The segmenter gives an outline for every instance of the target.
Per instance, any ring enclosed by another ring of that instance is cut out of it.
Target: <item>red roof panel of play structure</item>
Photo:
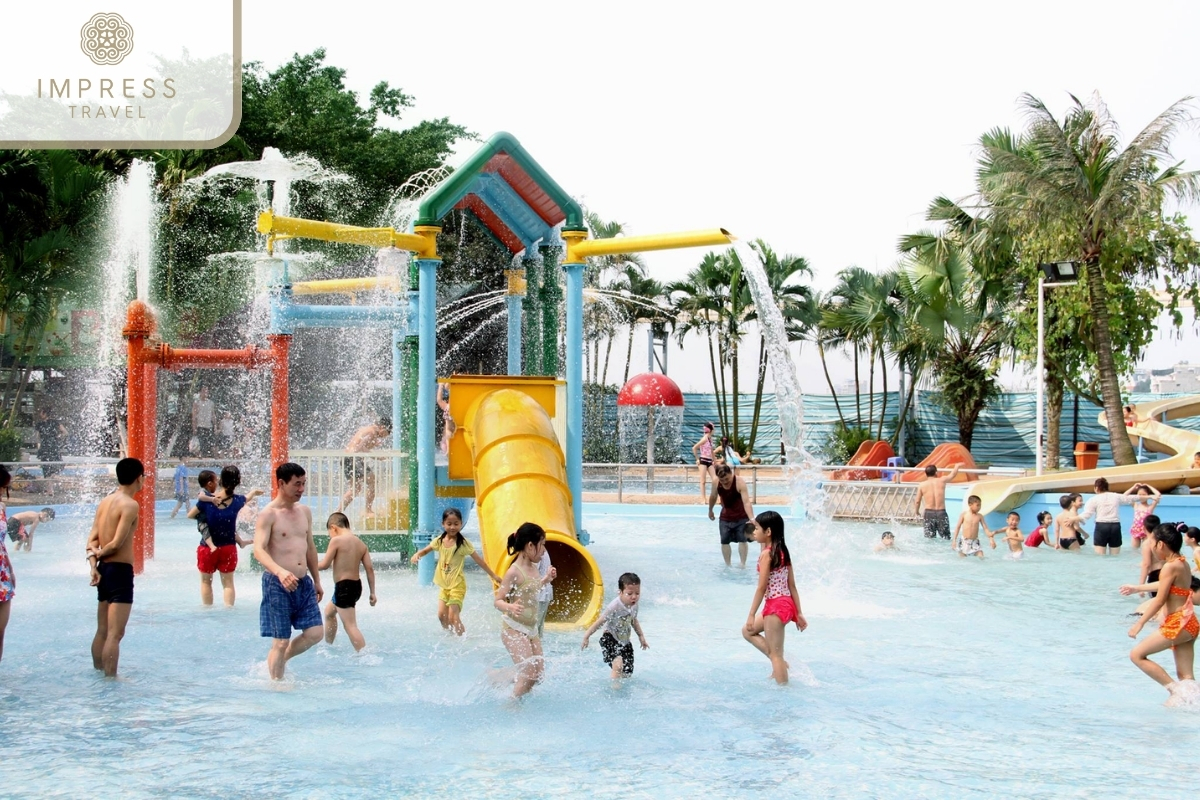
[[[665,375],[654,373],[643,373],[632,378],[622,387],[617,398],[617,406],[657,406],[680,407],[684,406],[683,396],[677,384]]]
[[[479,196],[473,193],[469,193],[454,207],[470,210],[514,255],[525,249],[525,245],[520,239],[492,210]]]
[[[566,218],[562,210],[525,171],[522,167],[505,152],[499,152],[487,162],[482,171],[498,173],[544,222],[551,226],[557,225]]]

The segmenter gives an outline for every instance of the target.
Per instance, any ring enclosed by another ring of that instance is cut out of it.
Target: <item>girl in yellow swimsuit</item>
[[[465,560],[469,556],[489,575],[494,584],[499,583],[500,578],[461,533],[463,522],[461,514],[457,508],[447,508],[443,514],[443,533],[428,545],[413,555],[411,562],[416,565],[421,558],[432,552],[437,552],[438,562],[434,576],[434,584],[440,588],[437,615],[438,619],[444,629],[451,630],[460,636],[466,631],[461,619],[461,610],[467,589],[467,584],[463,571]]]
[[[538,564],[545,551],[545,532],[537,523],[526,522],[508,537],[507,548],[509,555],[516,556],[503,578],[496,592],[494,606],[503,613],[501,639],[517,668],[513,695],[518,698],[528,693],[543,677],[544,667],[542,646],[537,630],[538,592],[545,583],[552,579],[554,573],[548,573],[545,579],[540,577]]]
[[[1194,641],[1200,633],[1200,624],[1194,612],[1191,589],[1191,570],[1186,560],[1180,553],[1184,536],[1172,525],[1160,525],[1148,538],[1147,546],[1154,547],[1154,555],[1164,562],[1159,575],[1159,586],[1157,595],[1146,607],[1142,615],[1129,631],[1130,638],[1136,638],[1147,621],[1156,615],[1161,607],[1166,609],[1166,616],[1159,630],[1136,645],[1129,655],[1133,663],[1154,680],[1174,694],[1176,683],[1164,669],[1149,659],[1150,655],[1169,649],[1173,651],[1178,681],[1193,681]]]

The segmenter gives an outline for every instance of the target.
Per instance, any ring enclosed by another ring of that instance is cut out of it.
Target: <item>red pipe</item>
[[[155,531],[154,518],[157,484],[157,365],[145,363],[142,367],[142,380],[144,387],[144,403],[143,410],[144,432],[143,445],[146,455],[144,460],[145,476],[145,485],[139,499],[139,508],[148,511],[150,524],[144,529],[142,543],[143,559],[153,559],[155,550]]]
[[[269,343],[272,362],[271,421],[271,473],[269,477],[273,498],[277,491],[277,484],[274,477],[275,468],[288,460],[289,420],[288,376],[290,335],[274,334],[267,337]]]
[[[271,356],[252,344],[240,350],[195,349],[176,349],[166,344],[160,344],[156,347],[144,349],[140,357],[143,361],[156,364],[166,369],[175,370],[186,368],[243,368],[250,369],[268,365],[271,361]]]
[[[153,316],[146,304],[135,300],[129,306],[123,335],[127,340],[128,351],[127,368],[127,411],[128,457],[139,459],[147,467],[146,430],[146,387],[144,381],[145,368],[142,356],[145,340],[154,330]],[[139,515],[134,534],[134,574],[141,574],[144,568],[145,545],[148,535],[152,536],[155,488],[148,480],[146,485],[138,495]]]

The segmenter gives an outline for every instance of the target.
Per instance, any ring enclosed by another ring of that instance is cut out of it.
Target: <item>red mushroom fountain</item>
[[[673,420],[675,431],[680,430],[684,403],[683,395],[676,383],[665,375],[656,373],[643,373],[633,377],[624,385],[618,394],[617,401],[619,411],[620,437],[623,446],[634,431],[640,436],[643,425],[641,417],[645,414],[647,481],[647,490],[653,493],[653,466],[655,462],[656,418]]]

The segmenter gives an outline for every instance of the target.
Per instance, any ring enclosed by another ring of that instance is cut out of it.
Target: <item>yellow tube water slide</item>
[[[1139,418],[1147,421],[1128,429],[1131,437],[1143,439],[1145,449],[1168,454],[1169,458],[1138,465],[1049,473],[1039,476],[982,480],[967,489],[967,493],[979,496],[982,501],[981,513],[1004,512],[1022,506],[1034,493],[1057,492],[1093,492],[1096,478],[1105,477],[1111,489],[1120,492],[1138,483],[1149,484],[1164,492],[1182,484],[1192,487],[1200,486],[1200,469],[1191,468],[1194,453],[1200,452],[1200,434],[1163,424],[1159,419],[1171,420],[1200,415],[1200,394],[1141,404],[1136,410]],[[1105,414],[1098,415],[1100,424],[1106,426]]]
[[[480,525],[484,559],[501,576],[515,558],[507,553],[507,537],[526,521],[536,522],[547,531],[547,550],[558,575],[553,584],[554,597],[547,614],[547,625],[588,626],[598,617],[604,597],[600,569],[589,552],[577,541],[571,497],[567,484],[564,455],[548,413],[526,393],[512,389],[500,389],[477,396],[468,408],[460,429],[472,454],[476,499],[476,513]]]

